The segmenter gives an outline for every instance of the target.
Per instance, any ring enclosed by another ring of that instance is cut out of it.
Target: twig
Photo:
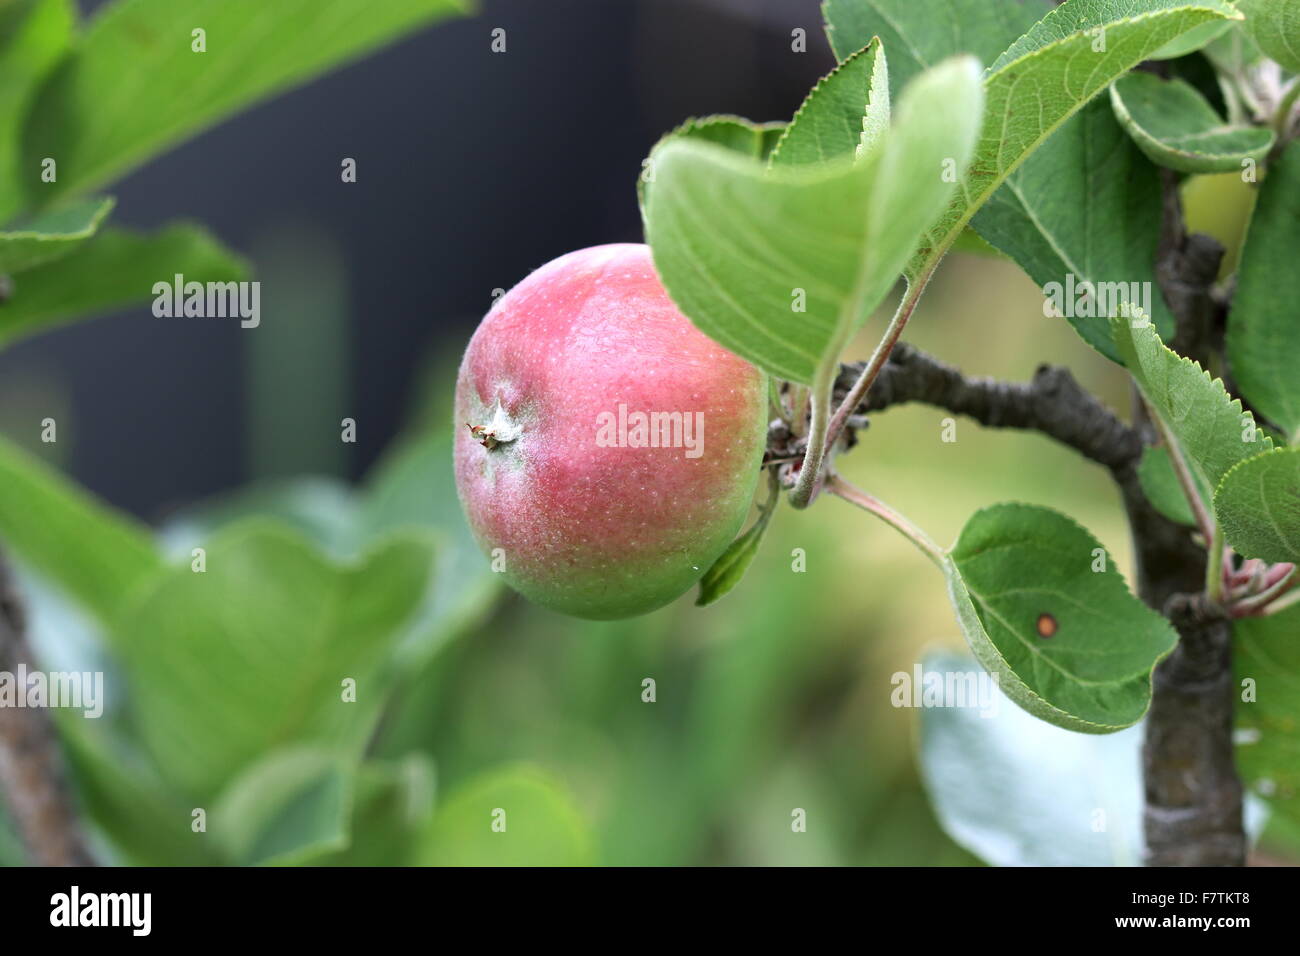
[[[1293,586],[1296,570],[1295,566],[1291,565],[1289,569],[1282,572],[1273,582],[1268,584],[1258,593],[1233,603],[1230,609],[1231,616],[1235,618],[1244,617],[1258,612],[1266,608]]]
[[[944,560],[944,551],[923,531],[900,513],[864,490],[858,488],[838,475],[831,474],[826,480],[826,490],[848,502],[878,517],[893,527],[910,540],[938,566],[942,568]]]
[[[843,429],[848,419],[861,404],[877,380],[892,352],[899,344],[901,336],[934,270],[933,265],[929,272],[909,284],[901,301],[887,328],[884,336],[868,361],[861,365],[856,380],[841,400],[830,425],[828,436],[828,446],[833,444]]]
[[[1195,518],[1196,523],[1208,547],[1217,539],[1217,526],[1213,517],[1207,509],[1199,491],[1181,447],[1149,404],[1146,404],[1148,417],[1160,435],[1163,444],[1184,496]],[[1219,547],[1220,559],[1212,562],[1212,572],[1219,573],[1222,567],[1222,547]]]

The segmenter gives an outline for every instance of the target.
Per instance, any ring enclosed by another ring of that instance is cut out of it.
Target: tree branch
[[[95,862],[84,841],[65,778],[57,737],[47,709],[0,706],[0,793],[34,864],[46,866],[91,866]],[[25,621],[7,563],[0,554],[0,672],[17,673],[20,665],[31,666],[32,657],[25,635]]]
[[[1150,866],[1208,866],[1243,865],[1247,851],[1242,822],[1242,787],[1235,771],[1232,734],[1235,687],[1231,665],[1232,625],[1224,610],[1199,595],[1174,595],[1164,610],[1181,637],[1172,654],[1156,669],[1143,753],[1145,801],[1144,825]]]
[[[1078,384],[1067,369],[1043,364],[1028,383],[1007,383],[984,378],[967,378],[957,369],[905,343],[898,344],[857,412],[863,414],[910,402],[920,402],[971,418],[989,427],[1037,430],[1111,470],[1118,479],[1130,480],[1142,451],[1141,436]],[[861,363],[843,366],[835,389],[846,392],[861,370]]]
[[[1206,551],[1189,540],[1187,533],[1157,513],[1145,497],[1126,488],[1124,498],[1135,548],[1140,597],[1170,618],[1181,638],[1173,652],[1154,670],[1152,703],[1146,719],[1143,759],[1145,801],[1144,823],[1148,865],[1243,865],[1246,854],[1242,809],[1242,786],[1235,770],[1232,737],[1234,690],[1231,660],[1233,627],[1222,609],[1211,604],[1204,595]],[[1176,175],[1162,169],[1163,217],[1155,271],[1162,293],[1177,322],[1172,348],[1209,369],[1222,354],[1222,306],[1211,294],[1224,250],[1213,238],[1186,233]],[[1147,442],[1152,441],[1155,430],[1135,389],[1135,423]]]
[[[1218,241],[1207,235],[1186,233],[1178,185],[1178,174],[1171,170],[1161,168],[1162,196],[1162,231],[1157,250],[1156,277],[1165,300],[1176,320],[1176,330],[1170,348],[1208,368],[1216,345],[1220,307],[1210,294],[1225,251]]]

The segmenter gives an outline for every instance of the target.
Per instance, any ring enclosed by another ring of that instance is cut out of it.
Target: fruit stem
[[[838,372],[838,361],[825,361],[819,366],[810,391],[811,413],[805,456],[789,500],[792,507],[799,509],[807,507],[815,496],[828,448],[826,437],[833,384]]]
[[[890,354],[897,343],[936,267],[938,262],[932,265],[913,282],[909,281],[907,289],[880,342],[855,383],[837,409],[831,421],[826,438],[826,446],[831,446],[837,439],[849,417],[864,399],[871,386],[879,375]]]
[[[942,570],[946,554],[927,534],[900,513],[883,502],[837,475],[830,475],[826,482],[826,490],[832,494],[871,513],[893,527],[914,543],[922,551]]]

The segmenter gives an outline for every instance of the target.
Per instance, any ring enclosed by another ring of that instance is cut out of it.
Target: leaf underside
[[[688,137],[669,137],[650,156],[655,178],[643,188],[646,233],[661,278],[677,305],[705,334],[779,378],[810,384],[821,364],[838,352],[894,285],[919,235],[939,211],[954,186],[940,175],[947,164],[961,165],[969,154],[980,110],[978,72],[969,60],[955,60],[923,75],[900,98],[892,127],[856,161],[849,152],[830,162],[768,168],[760,160]],[[864,116],[869,108],[869,90],[859,92]]]
[[[114,207],[114,201],[107,196],[68,204],[61,208],[44,213],[19,226],[0,232],[0,274],[12,275],[68,254],[94,235]]]
[[[1230,470],[1222,480],[1214,496],[1215,508],[1227,543],[1245,558],[1259,558],[1269,562],[1285,562],[1300,563],[1300,448],[1277,448],[1241,462]]]
[[[1163,79],[1147,72],[1133,72],[1119,79],[1110,87],[1110,98],[1116,117],[1144,154],[1156,164],[1182,172],[1206,174],[1241,170],[1244,161],[1261,162],[1274,144],[1274,133],[1267,128],[1227,125],[1194,87],[1180,79]]]

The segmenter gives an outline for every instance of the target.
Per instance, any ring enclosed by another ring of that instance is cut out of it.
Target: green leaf
[[[678,127],[662,137],[643,163],[643,171],[637,182],[638,200],[644,216],[647,192],[653,187],[655,179],[655,154],[662,145],[674,139],[689,139],[713,144],[738,154],[760,160],[767,160],[784,133],[787,124],[781,122],[755,123],[735,115],[713,115],[686,120]]]
[[[1066,134],[1064,129],[1038,152],[1051,154],[1038,163],[1033,155],[1016,184],[999,190],[972,223],[980,232],[965,227],[954,239],[951,250],[1011,256],[1041,285],[1061,280],[1073,265],[1079,280],[1131,276],[1140,281],[1135,265],[1153,261],[1158,232],[1159,202],[1156,192],[1142,194],[1140,203],[1129,202],[1123,156],[1114,156],[1104,140],[1092,149],[1094,140]],[[1046,0],[940,0],[939,4],[897,0],[824,0],[823,7],[828,37],[838,57],[846,58],[874,36],[880,36],[890,59],[889,80],[895,93],[918,73],[948,56],[970,52],[986,65],[1027,31],[1051,8]],[[1125,217],[1134,205],[1148,207],[1155,201],[1155,218],[1144,217],[1135,209],[1122,234],[1131,240],[1117,250],[1114,242],[1103,242],[1090,234],[1096,221],[1108,221],[1112,207]],[[1104,351],[1113,352],[1108,329],[1079,322],[1081,333]],[[1079,180],[1079,194],[1089,196],[1089,202],[1061,202],[1061,194],[1073,190]],[[1099,261],[1100,270],[1083,270],[1095,260],[1103,260],[1114,250],[1121,267]],[[1138,239],[1149,239],[1150,255],[1131,255]],[[1093,128],[1088,135],[1106,137],[1107,130]],[[1173,322],[1166,314],[1156,320]],[[1151,172],[1143,161],[1142,172]]]
[[[423,591],[432,555],[428,542],[408,537],[393,539],[356,565],[340,566],[327,561],[300,538],[269,522],[251,521],[222,533],[207,546],[202,573],[188,563],[166,570],[123,617],[112,635],[131,688],[129,699],[136,732],[162,773],[175,788],[196,799],[209,798],[232,778],[275,747],[313,745],[349,755],[363,743],[393,678],[385,666],[397,637]],[[343,700],[344,680],[355,680],[356,703]]]
[[[980,683],[970,676],[979,664],[966,655],[945,652],[926,656],[922,671],[958,688],[977,688],[976,696],[965,690],[964,706],[952,706],[956,699],[943,701],[943,706],[925,706],[920,713],[919,764],[939,824],[955,841],[990,864],[1001,866],[1141,866],[1143,857],[1141,756],[1142,730],[1136,726],[1105,736],[1076,733],[1044,722],[1012,704],[1000,690],[979,694]],[[1104,828],[1094,826],[1099,810],[1104,816]]]
[[[174,512],[158,530],[157,535],[165,553],[177,560],[189,560],[191,549],[204,544],[206,540],[227,526],[251,517],[271,518],[300,534],[335,561],[354,560],[363,548],[363,537],[360,532],[356,496],[352,487],[339,479],[316,476],[305,477],[260,481]]]
[[[1209,45],[1232,28],[1232,23],[1224,21],[1206,23],[1189,31],[1182,36],[1172,41],[1150,55],[1149,59],[1156,60],[1173,59],[1188,55]]]
[[[87,239],[94,235],[116,202],[110,196],[73,203],[57,210],[44,213],[28,221],[18,228],[0,232],[0,274],[13,274],[66,255]]]
[[[311,860],[312,865],[345,866],[389,866],[410,864],[420,837],[428,827],[432,815],[435,786],[435,775],[432,762],[425,755],[414,753],[395,761],[371,761],[362,765],[357,774],[347,848]]]
[[[920,4],[914,0],[824,0],[822,7],[828,38],[838,60],[844,60],[867,44],[875,36],[880,36],[889,59],[892,88],[896,93],[916,75],[953,55],[971,53],[983,64],[991,63],[1001,52],[1033,26],[1050,8],[1045,0],[932,0]]]
[[[1176,644],[1176,635],[1166,620],[1133,596],[1107,553],[1089,532],[1065,516],[1045,508],[1021,504],[1002,504],[977,512],[968,522],[945,562],[950,597],[967,640],[980,663],[999,680],[999,686],[1016,703],[1038,718],[1071,730],[1093,733],[1111,732],[1138,722],[1150,705],[1152,669]]]
[[[1001,250],[991,244],[970,227],[966,227],[950,247],[952,252],[960,252],[983,257],[998,259],[1008,259],[1007,255]]]
[[[522,765],[494,770],[458,788],[439,808],[417,847],[418,865],[459,866],[585,866],[594,863],[594,853],[588,828],[562,784],[540,768]]]
[[[437,534],[438,552],[421,604],[402,634],[398,650],[400,666],[408,672],[420,667],[448,640],[481,619],[502,589],[501,579],[482,559],[482,553],[469,528],[455,488],[451,434],[440,430],[391,449],[366,478],[358,519],[359,531],[367,543],[404,530],[432,530]]]
[[[1300,221],[1300,147],[1293,142],[1270,168],[1261,188],[1244,245],[1228,322],[1227,349],[1233,375],[1244,397],[1267,419],[1281,428],[1291,441],[1300,437],[1300,337],[1297,333],[1296,303],[1300,300],[1300,269],[1296,269],[1296,245]]]
[[[1203,23],[1241,16],[1223,0],[1070,0],[1053,10],[998,58],[985,74],[986,110],[979,145],[964,180],[908,269],[909,277],[928,275],[977,210],[995,193],[1009,175],[1075,112],[1113,81],[1159,48]]]
[[[980,111],[979,77],[973,60],[950,61],[919,78],[902,96],[894,124],[880,146],[856,161],[842,160],[815,167],[778,167],[768,171],[760,161],[686,138],[668,138],[652,155],[656,180],[645,195],[646,232],[659,274],[679,307],[707,335],[778,377],[809,384],[827,355],[836,355],[894,284],[924,227],[936,215],[954,186],[941,176],[945,163],[960,167],[971,149]]]
[[[0,437],[0,540],[29,566],[62,589],[102,621],[111,622],[120,607],[161,567],[161,558],[154,547],[148,529],[127,516],[102,505],[59,472]]]
[[[1165,347],[1155,330],[1142,316],[1136,319],[1117,317],[1110,321],[1121,361],[1129,370],[1146,400],[1176,439],[1196,482],[1207,488],[1216,488],[1232,465],[1272,447],[1271,439],[1256,427],[1252,414],[1243,410],[1240,401],[1230,398],[1220,380],[1214,379],[1197,364]]]
[[[188,560],[190,550],[221,529],[250,516],[272,517],[304,536],[336,561],[354,560],[372,544],[404,530],[437,536],[438,551],[418,611],[404,628],[397,651],[404,671],[418,667],[449,639],[476,623],[488,610],[502,587],[500,576],[490,571],[467,525],[455,491],[450,434],[441,430],[404,442],[387,452],[367,476],[360,492],[333,478],[307,477],[259,483],[177,512],[158,532],[167,553]]]
[[[1237,765],[1245,783],[1277,810],[1300,821],[1300,691],[1300,607],[1292,605],[1277,613],[1261,617],[1246,617],[1234,623],[1234,667],[1240,694],[1236,709]],[[1245,700],[1247,688],[1253,690],[1253,700]]]
[[[1117,80],[1110,88],[1110,99],[1117,119],[1145,155],[1156,164],[1182,172],[1207,173],[1239,171],[1244,160],[1262,161],[1272,147],[1275,139],[1273,131],[1265,128],[1227,125],[1198,91],[1182,79],[1166,80],[1148,72],[1133,72]]]
[[[883,48],[878,38],[848,58],[813,88],[773,149],[769,162],[773,165],[799,165],[861,154],[878,142],[889,126],[891,109],[887,67]]]
[[[744,576],[755,557],[778,503],[779,485],[774,471],[769,470],[769,492],[768,497],[753,525],[730,545],[705,573],[700,581],[700,592],[696,601],[696,606],[706,606],[715,602],[729,592]]]
[[[287,865],[347,845],[354,775],[342,758],[330,751],[304,747],[274,750],[247,768],[220,794],[211,811],[207,831],[209,838],[221,845],[228,861],[235,865]]]
[[[258,101],[301,84],[323,72],[356,59],[403,34],[468,9],[463,0],[390,0],[381,4],[359,4],[352,0],[229,0],[182,3],[175,0],[118,0],[102,8],[88,23],[70,55],[60,65],[32,105],[24,139],[24,160],[36,170],[45,156],[57,160],[57,183],[32,183],[28,198],[44,203],[60,195],[92,189],[118,177],[180,141]],[[205,29],[205,52],[194,52],[192,30]]]
[[[1099,97],[1085,106],[1019,166],[974,216],[971,224],[983,238],[1017,262],[1046,294],[1059,291],[1066,318],[1084,341],[1112,360],[1119,361],[1108,322],[1117,301],[1140,304],[1164,334],[1171,334],[1175,323],[1156,284],[1155,263],[1161,218],[1160,176],[1120,128],[1108,103]],[[1079,296],[1084,289],[1093,290],[1086,298]]]
[[[784,134],[787,124],[782,122],[755,123],[741,117],[730,115],[712,115],[704,117],[689,119],[662,139],[682,137],[713,143],[743,155],[766,160]]]
[[[1237,7],[1247,17],[1242,27],[1254,40],[1265,54],[1293,73],[1300,73],[1300,0],[1236,0]]]
[[[1191,526],[1196,526],[1196,519],[1175,471],[1167,449],[1162,446],[1147,446],[1138,467],[1138,478],[1144,493],[1156,510],[1172,521]],[[1203,486],[1198,489],[1208,513],[1212,497],[1211,490]],[[1193,473],[1193,480],[1197,480],[1197,475]]]
[[[1214,497],[1215,507],[1227,543],[1245,558],[1259,558],[1269,562],[1285,562],[1300,563],[1300,448],[1278,448],[1239,463],[1228,472],[1218,487]]]
[[[108,229],[59,260],[34,267],[15,278],[12,296],[0,308],[0,347],[59,325],[149,300],[153,284],[180,273],[189,281],[208,282],[242,281],[246,276],[246,265],[199,227],[178,223],[151,235]]]
[[[22,168],[20,156],[20,135],[27,108],[39,85],[68,49],[76,14],[73,0],[9,0],[0,4],[0,222],[5,222],[24,205],[25,188],[40,176],[40,167]]]
[[[78,714],[61,726],[61,743],[72,767],[79,803],[101,831],[108,836],[120,858],[113,861],[131,865],[174,866],[219,865],[225,860],[204,834],[192,831],[194,805],[170,788],[154,767],[127,741],[109,734],[102,720],[84,720]]]

